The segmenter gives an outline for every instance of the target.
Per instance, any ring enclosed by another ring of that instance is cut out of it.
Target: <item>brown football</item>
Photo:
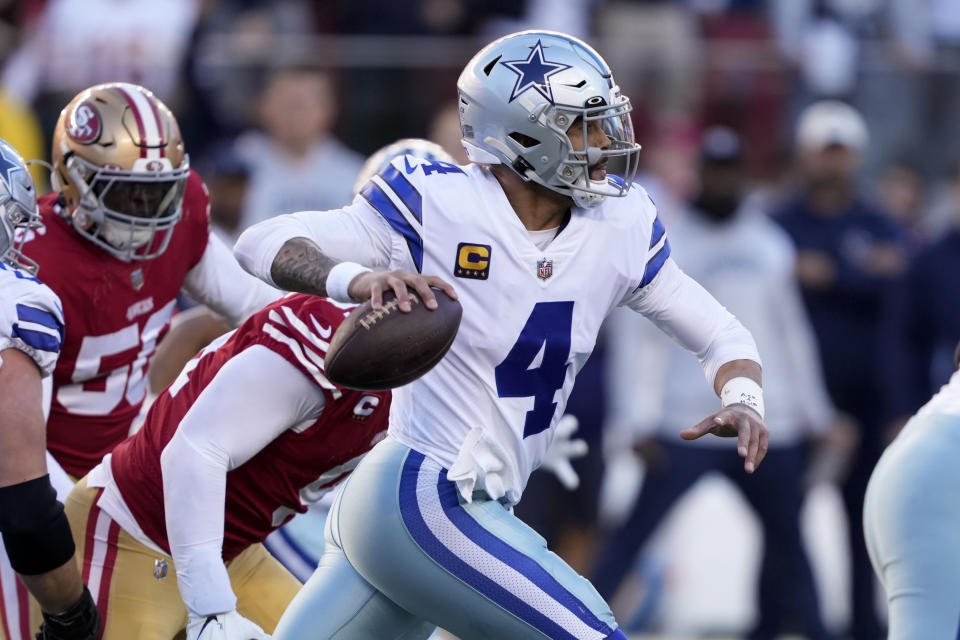
[[[462,305],[439,290],[435,290],[438,307],[434,310],[427,309],[417,293],[410,291],[411,311],[405,313],[400,310],[393,292],[385,292],[382,309],[374,311],[369,300],[354,309],[334,333],[324,361],[326,375],[335,384],[357,390],[385,390],[404,385],[423,375],[441,360],[456,337],[462,314]]]

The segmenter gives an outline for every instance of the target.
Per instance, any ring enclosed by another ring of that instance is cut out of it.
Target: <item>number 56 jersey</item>
[[[390,436],[442,464],[465,497],[482,488],[490,497],[518,501],[531,471],[539,465],[551,439],[553,426],[562,415],[576,375],[590,354],[605,316],[619,304],[641,305],[645,287],[657,277],[669,259],[670,247],[654,206],[644,190],[635,186],[624,198],[610,198],[594,209],[571,208],[569,219],[558,231],[530,233],[521,223],[492,172],[479,165],[460,167],[444,163],[424,163],[409,156],[396,159],[392,165],[368,182],[352,205],[341,212],[359,222],[384,257],[372,266],[396,268],[442,277],[454,285],[464,310],[459,333],[444,360],[422,378],[395,391],[390,420]],[[320,244],[337,256],[335,247]]]
[[[200,177],[192,173],[188,181],[182,219],[176,224],[168,249],[155,260],[124,263],[78,235],[68,220],[61,216],[56,194],[48,194],[38,201],[45,228],[30,232],[23,251],[40,265],[40,277],[62,300],[67,332],[53,377],[53,399],[47,427],[47,449],[68,473],[78,478],[84,475],[127,435],[146,393],[146,370],[158,342],[168,329],[178,294],[190,269],[202,259],[209,237],[208,198]]]

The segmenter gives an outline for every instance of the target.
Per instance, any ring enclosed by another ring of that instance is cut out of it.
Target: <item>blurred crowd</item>
[[[347,202],[365,154],[400,137],[432,138],[464,163],[455,103],[455,78],[472,51],[494,36],[529,27],[556,29],[586,38],[605,56],[633,104],[636,136],[645,149],[640,182],[658,205],[677,261],[752,330],[762,354],[771,441],[770,459],[755,476],[744,476],[727,441],[680,442],[675,435],[717,404],[691,360],[632,314],[614,317],[577,384],[570,404],[592,453],[578,462],[581,486],[571,498],[551,477],[534,478],[518,510],[572,565],[590,577],[623,620],[637,620],[637,557],[672,505],[707,472],[729,477],[759,518],[763,530],[755,639],[793,630],[813,639],[840,637],[826,622],[800,528],[804,496],[818,482],[838,486],[846,512],[851,582],[850,637],[883,638],[883,623],[860,525],[864,487],[877,458],[901,425],[949,376],[960,324],[960,144],[960,0],[364,0],[0,0],[0,134],[29,158],[46,159],[58,112],[77,91],[99,82],[122,80],[143,84],[171,106],[181,125],[192,162],[211,188],[213,220],[226,239],[268,216],[302,210],[335,208]],[[634,464],[644,471],[638,495],[617,518],[600,519],[601,490],[618,492],[610,471]],[[39,184],[50,185],[44,169],[34,166]]]

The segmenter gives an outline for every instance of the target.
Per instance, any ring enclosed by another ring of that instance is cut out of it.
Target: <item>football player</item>
[[[83,576],[91,591],[100,593],[105,640],[168,640],[185,627],[187,640],[255,640],[267,637],[301,584],[260,545],[267,535],[319,499],[354,468],[360,457],[385,435],[391,393],[351,391],[333,386],[324,375],[323,362],[331,335],[353,306],[295,293],[268,306],[231,333],[221,336],[188,362],[176,380],[153,403],[140,430],[113,450],[71,491],[66,508],[83,561]]]
[[[15,233],[40,226],[34,185],[24,161],[10,145],[0,139],[0,452],[0,528],[11,568],[39,603],[45,620],[39,640],[95,640],[101,623],[94,601],[82,582],[75,558],[75,548],[68,522],[47,473],[44,442],[44,422],[41,379],[53,373],[64,332],[60,301],[50,289],[34,277],[37,265],[24,257],[16,245]],[[29,621],[21,609],[2,617],[2,627],[27,634]],[[10,580],[12,573],[0,577]]]
[[[956,462],[960,453],[960,372],[955,372],[948,382],[910,419],[890,446],[885,450],[871,476],[865,496],[863,519],[865,539],[872,565],[886,592],[889,611],[889,640],[910,640],[920,638],[942,638],[951,640],[960,636],[960,547],[956,534],[960,527],[960,502],[956,490],[960,482],[960,470]],[[960,353],[958,345],[954,361]]]
[[[588,582],[546,549],[543,540],[510,512],[547,450],[577,373],[589,355],[605,315],[623,304],[645,315],[698,356],[707,380],[721,398],[721,409],[681,433],[681,437],[734,436],[748,473],[764,458],[769,434],[764,424],[759,357],[752,338],[737,320],[676,266],[655,207],[643,189],[632,184],[638,158],[629,119],[630,103],[617,87],[604,60],[584,42],[557,32],[530,31],[509,35],[488,45],[469,62],[458,83],[463,141],[473,164],[463,167],[402,157],[370,180],[350,206],[328,213],[302,212],[262,222],[243,233],[234,251],[247,270],[278,287],[381,305],[383,290],[394,289],[402,309],[409,309],[408,286],[436,306],[432,285],[461,300],[464,314],[458,335],[446,357],[424,377],[394,392],[388,437],[360,463],[334,504],[327,525],[328,544],[319,568],[291,605],[274,634],[279,640],[393,638],[416,621],[430,621],[464,639],[624,639],[608,607]],[[435,274],[448,274],[458,280],[456,289]]]
[[[176,120],[164,104],[144,88],[126,82],[93,86],[77,95],[62,111],[53,136],[53,192],[38,200],[44,227],[29,232],[21,251],[42,267],[45,282],[62,300],[66,329],[53,379],[52,405],[47,427],[47,449],[71,478],[56,489],[63,499],[76,479],[84,475],[127,435],[145,397],[146,369],[157,345],[167,329],[181,290],[216,310],[234,326],[280,294],[242,271],[226,246],[210,233],[209,199],[202,179],[191,169]],[[8,617],[15,603],[6,580],[2,602]],[[18,633],[10,639],[28,640]]]

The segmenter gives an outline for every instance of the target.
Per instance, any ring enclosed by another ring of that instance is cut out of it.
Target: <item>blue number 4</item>
[[[573,301],[537,303],[526,322],[517,341],[507,356],[494,370],[499,397],[534,397],[534,408],[527,412],[523,434],[524,438],[540,433],[549,427],[557,406],[554,400],[555,392],[563,386],[571,344],[572,319],[574,305]],[[542,349],[543,357],[540,366],[534,369],[529,368]]]

